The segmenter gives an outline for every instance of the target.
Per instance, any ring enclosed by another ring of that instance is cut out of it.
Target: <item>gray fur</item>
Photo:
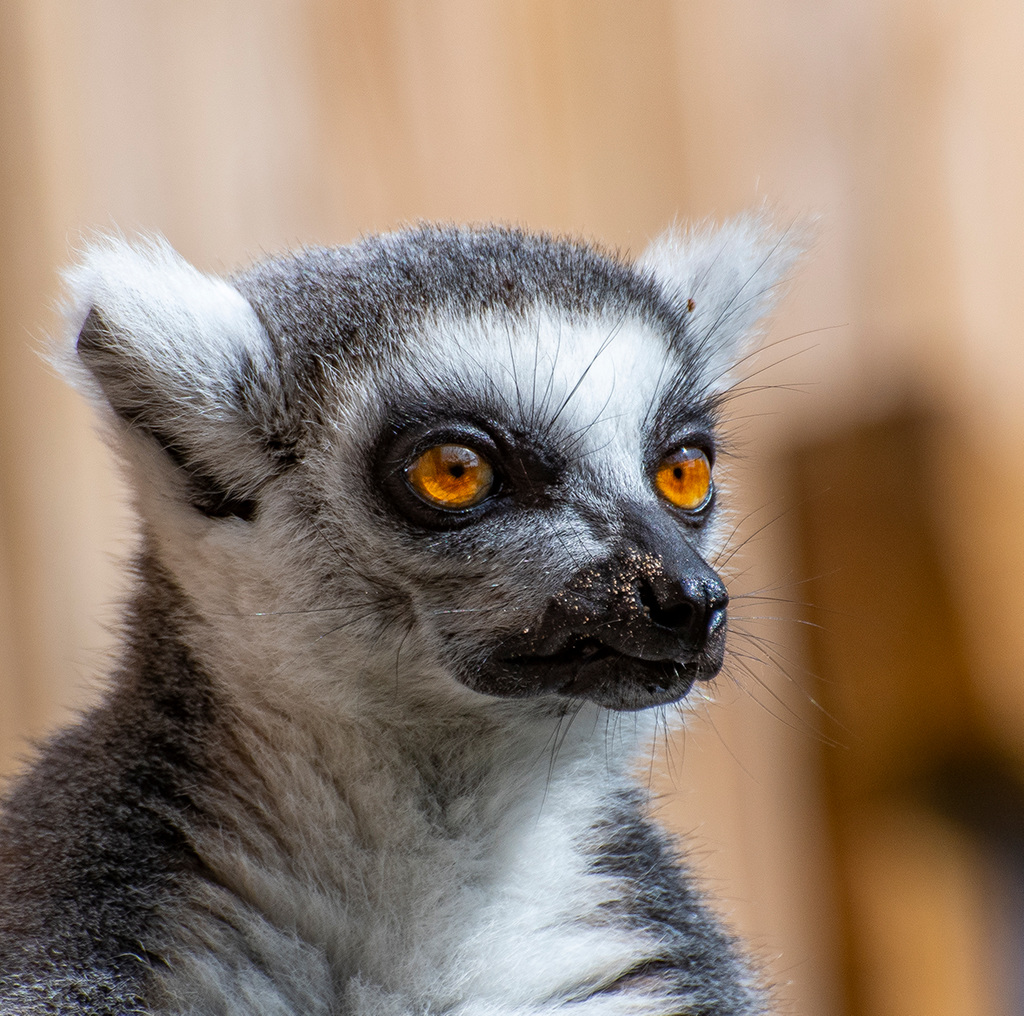
[[[102,703],[47,745],[9,794],[0,824],[0,1013],[524,1014],[756,1014],[767,1000],[662,833],[651,824],[630,766],[667,706],[718,671],[725,632],[725,590],[707,563],[718,550],[723,491],[691,511],[669,506],[652,486],[660,462],[682,444],[714,455],[715,428],[728,373],[770,302],[793,251],[761,222],[741,220],[720,231],[664,238],[635,265],[584,244],[498,228],[427,227],[267,260],[227,281],[200,275],[161,243],[100,242],[71,273],[69,373],[98,401],[136,491],[142,538],[121,658]],[[416,495],[407,472],[422,450],[446,442],[482,449],[499,477],[480,505],[453,512]]]

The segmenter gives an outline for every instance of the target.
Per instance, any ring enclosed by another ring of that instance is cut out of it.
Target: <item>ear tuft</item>
[[[238,361],[244,354],[266,362],[271,353],[269,341],[253,309],[237,290],[224,280],[198,272],[160,239],[133,243],[109,237],[88,247],[80,263],[64,274],[70,298],[67,314],[77,355],[116,413],[130,419],[135,417],[140,393],[133,390],[136,382],[158,382],[162,391],[169,384],[173,394],[204,408],[220,406],[225,384],[233,375]]]
[[[708,226],[687,231],[671,229],[650,245],[636,264],[650,273],[666,297],[680,310],[687,323],[687,334],[701,363],[701,373],[710,391],[728,388],[728,374],[759,338],[758,326],[775,305],[786,277],[809,244],[809,229],[799,224],[780,229],[763,213],[737,218],[716,229]]]
[[[120,239],[105,239],[89,247],[80,263],[66,274],[70,303],[67,316],[71,329],[64,359],[75,381],[112,410],[128,451],[133,435],[155,440],[186,480],[186,497],[205,514],[253,516],[252,495],[274,468],[266,453],[268,442],[281,442],[281,434],[265,435],[263,421],[285,419],[277,360],[271,343],[251,304],[227,281],[198,272],[161,240],[130,243]],[[263,404],[252,406],[252,393],[258,391]]]

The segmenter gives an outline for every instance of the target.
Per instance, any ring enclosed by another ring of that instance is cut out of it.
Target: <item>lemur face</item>
[[[339,683],[351,679],[355,659],[395,660],[388,694],[403,695],[403,675],[427,673],[486,697],[588,700],[613,710],[638,709],[676,700],[723,665],[728,595],[711,563],[722,499],[715,472],[717,409],[745,337],[765,309],[790,255],[756,223],[742,222],[721,233],[665,241],[634,266],[580,245],[511,231],[416,230],[337,250],[305,252],[259,265],[228,283],[198,275],[166,251],[107,248],[80,272],[78,289],[91,288],[77,350],[125,432],[130,455],[152,464],[138,472],[140,486],[155,485],[177,510],[179,540],[165,543],[168,565],[207,616],[228,602],[253,613],[334,614],[304,650],[328,676],[335,657]],[[196,535],[224,549],[210,575],[182,543]]]
[[[725,587],[707,562],[720,499],[713,480],[715,399],[695,381],[695,366],[658,326],[624,312],[581,317],[541,304],[516,315],[425,321],[420,335],[379,381],[386,423],[371,451],[373,494],[391,537],[404,549],[392,572],[403,572],[420,624],[434,635],[459,680],[485,695],[582,697],[614,709],[633,709],[679,699],[695,680],[715,676],[723,660],[727,597]]]

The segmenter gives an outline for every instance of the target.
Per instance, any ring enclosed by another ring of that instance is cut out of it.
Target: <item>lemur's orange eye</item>
[[[456,444],[443,444],[426,449],[406,470],[406,477],[413,490],[428,504],[442,509],[455,511],[473,507],[487,497],[494,485],[494,474],[491,466],[480,454],[468,447]]]
[[[655,475],[655,485],[661,496],[676,507],[689,511],[695,511],[705,506],[711,498],[712,490],[711,465],[706,455],[698,448],[685,447],[661,460]]]

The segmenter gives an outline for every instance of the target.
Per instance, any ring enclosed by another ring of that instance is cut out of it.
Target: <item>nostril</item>
[[[680,585],[676,590],[676,596],[660,598],[652,584],[641,580],[638,591],[639,599],[654,624],[678,633],[689,634],[698,624],[703,605],[696,603],[686,595],[686,591]]]
[[[713,636],[723,629],[726,623],[726,600],[725,604],[720,601],[712,603],[707,626],[707,632],[709,637]]]
[[[724,587],[717,578],[713,583],[702,581],[663,581],[642,579],[638,584],[637,591],[639,600],[652,623],[697,646],[701,646],[725,627],[728,595]]]

